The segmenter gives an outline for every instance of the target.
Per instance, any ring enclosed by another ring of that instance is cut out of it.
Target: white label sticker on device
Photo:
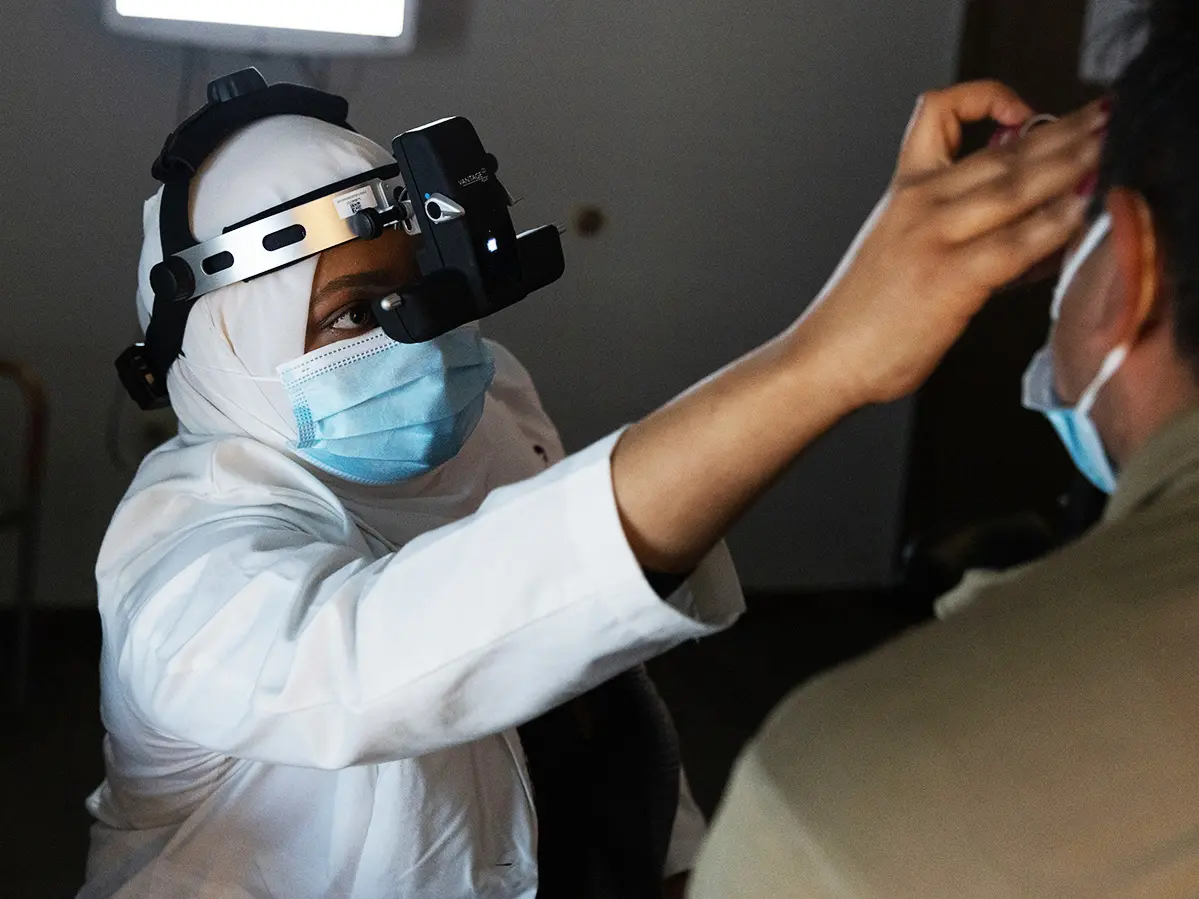
[[[334,201],[338,213],[342,219],[347,219],[366,208],[378,208],[374,192],[369,184],[340,195]]]

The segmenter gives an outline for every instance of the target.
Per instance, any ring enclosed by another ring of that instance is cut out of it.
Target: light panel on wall
[[[395,54],[410,50],[415,40],[416,0],[233,0],[105,0],[107,23],[116,31],[141,37],[214,47],[295,54],[327,53],[365,55]]]

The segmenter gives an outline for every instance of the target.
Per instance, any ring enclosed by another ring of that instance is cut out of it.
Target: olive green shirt
[[[971,579],[938,606],[946,620],[919,628],[878,652],[805,685],[784,702],[744,754],[699,862],[691,895],[696,898],[825,899],[1189,899],[1199,898],[1199,414],[1189,414],[1162,430],[1126,469],[1103,522],[1080,541],[1020,571]]]

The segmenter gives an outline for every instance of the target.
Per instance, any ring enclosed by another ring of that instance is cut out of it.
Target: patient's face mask
[[[1128,346],[1120,346],[1108,353],[1095,376],[1073,407],[1066,407],[1057,394],[1052,349],[1048,344],[1034,358],[1024,376],[1023,399],[1025,407],[1043,413],[1055,429],[1077,468],[1099,489],[1109,494],[1115,491],[1116,477],[1112,463],[1090,414],[1102,389],[1118,371],[1127,357]],[[1110,234],[1112,223],[1110,215],[1104,214],[1092,227],[1081,244],[1065,265],[1054,295],[1051,316],[1055,326],[1060,316],[1062,304],[1083,266]]]
[[[476,325],[468,325],[421,344],[398,344],[381,330],[315,350],[279,367],[278,372],[290,398],[298,429],[297,452],[315,465],[345,479],[366,484],[392,484],[424,474],[456,456],[478,424],[494,373],[494,361]]]

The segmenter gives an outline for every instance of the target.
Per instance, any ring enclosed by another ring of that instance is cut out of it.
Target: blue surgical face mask
[[[291,401],[298,428],[297,452],[322,469],[349,480],[367,484],[395,483],[424,474],[456,456],[478,424],[495,370],[493,359],[476,325],[469,325],[422,344],[398,344],[378,329],[360,338],[318,349],[278,368],[278,373]]]
[[[1077,404],[1072,407],[1063,405],[1056,391],[1052,348],[1046,345],[1034,358],[1024,376],[1023,399],[1025,407],[1043,413],[1054,427],[1076,466],[1097,488],[1110,495],[1116,488],[1116,476],[1112,463],[1090,414],[1101,390],[1123,365],[1128,353],[1128,346],[1117,347],[1106,356],[1096,376],[1084,391]],[[1094,225],[1082,243],[1065,266],[1055,292],[1051,315],[1055,325],[1059,317],[1062,303],[1083,265],[1108,236],[1112,226],[1111,216],[1105,214]]]

